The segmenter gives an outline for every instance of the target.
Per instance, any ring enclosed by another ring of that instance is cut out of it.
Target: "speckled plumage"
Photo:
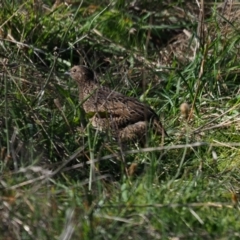
[[[113,136],[117,137],[122,142],[137,140],[140,140],[145,135],[147,128],[149,122],[156,132],[161,135],[167,135],[157,115],[150,107],[134,98],[129,97],[98,84],[94,77],[93,71],[84,66],[73,66],[68,73],[77,83],[79,90],[79,100],[83,103],[83,107],[93,126],[101,131],[110,130]]]

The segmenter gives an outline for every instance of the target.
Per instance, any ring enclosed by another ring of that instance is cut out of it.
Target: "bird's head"
[[[85,81],[94,81],[94,74],[92,70],[85,66],[80,65],[72,67],[68,72],[65,72],[66,75],[70,75],[72,79],[74,79],[76,82],[81,83]]]

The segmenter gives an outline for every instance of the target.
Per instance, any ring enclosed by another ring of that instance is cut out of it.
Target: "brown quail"
[[[146,133],[149,124],[152,126],[155,132],[163,136],[167,136],[167,134],[158,118],[157,114],[148,106],[134,98],[126,96],[101,85],[95,80],[93,71],[87,67],[79,65],[71,68],[66,74],[70,75],[72,79],[74,79],[78,85],[80,102],[83,103],[83,107],[86,114],[90,119],[91,125],[101,131],[105,131],[110,130],[112,135],[122,142],[135,141],[143,139]]]

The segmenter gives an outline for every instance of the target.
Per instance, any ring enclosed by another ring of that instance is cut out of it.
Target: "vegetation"
[[[20,1],[2,0],[0,6],[0,169],[0,239],[240,239],[240,226],[239,195],[240,177],[239,92],[239,12],[234,1],[224,5],[223,1],[216,2],[179,0],[157,1],[126,1],[122,0],[102,1],[93,0],[89,1],[33,0]],[[122,148],[106,134],[95,131],[87,123],[78,100],[78,91],[75,83],[63,73],[76,64],[88,65],[94,70],[101,83],[124,94],[138,98],[151,106],[158,114],[170,137],[162,139],[149,132],[147,144],[144,148],[133,144]]]

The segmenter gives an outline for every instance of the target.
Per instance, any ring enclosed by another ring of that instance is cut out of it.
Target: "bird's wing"
[[[84,107],[85,105],[85,110],[88,114],[92,115],[93,114],[97,114],[101,118],[111,118],[115,120],[113,121],[118,121],[118,127],[125,127],[126,125],[135,123],[141,121],[149,120],[152,118],[157,118],[156,113],[148,106],[140,102],[134,98],[124,96],[120,93],[111,90],[107,88],[100,88],[85,102]]]

